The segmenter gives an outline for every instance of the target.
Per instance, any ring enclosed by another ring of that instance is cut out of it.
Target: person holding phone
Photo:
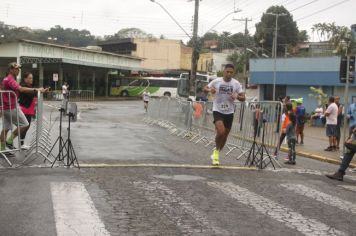
[[[34,93],[20,93],[19,98],[19,103],[20,107],[26,118],[29,124],[27,127],[23,129],[20,135],[21,147],[21,148],[26,150],[29,149],[29,146],[26,146],[24,143],[25,138],[28,130],[29,130],[31,123],[32,118],[35,114],[35,108],[37,100],[36,96],[38,95]],[[21,83],[19,84],[23,87],[32,88],[33,84],[33,77],[32,73],[28,72],[25,72]]]

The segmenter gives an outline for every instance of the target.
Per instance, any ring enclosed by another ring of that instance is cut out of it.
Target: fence
[[[71,90],[70,89],[68,98],[70,102],[81,102],[79,101],[93,102],[95,98],[95,96],[94,91],[90,90]],[[44,95],[44,97],[46,100],[53,101],[59,101],[64,99],[63,95],[61,90],[54,90],[56,91],[52,91]]]
[[[281,130],[280,128],[281,124],[280,120],[282,112],[282,104],[278,102],[266,102],[235,103],[234,121],[225,147],[227,156],[235,156],[237,160],[245,159],[245,165],[256,166],[262,169],[270,165],[268,164],[281,166],[278,161],[275,154],[276,148],[278,144]],[[213,106],[212,102],[190,102],[177,99],[165,98],[160,98],[156,99],[151,99],[147,115],[144,119],[148,124],[155,125],[165,128],[173,135],[184,138],[196,144],[202,143],[205,147],[213,147],[215,144],[215,128],[213,124]]]
[[[1,158],[2,156],[10,167],[14,164],[7,158],[14,155],[17,152],[21,152],[21,148],[20,139],[18,141],[17,148],[11,149],[6,149],[6,144],[7,134],[9,130],[12,134],[14,126],[19,126],[20,122],[19,117],[19,107],[17,101],[17,95],[12,91],[0,91],[1,99],[1,125],[0,146],[1,144],[0,152]],[[18,129],[18,135],[20,138],[20,129]]]
[[[29,150],[26,153],[26,157],[22,163],[23,164],[28,164],[32,162],[41,156],[44,158],[44,162],[49,161],[47,162],[52,163],[54,159],[54,155],[50,153],[51,144],[52,146],[51,139],[51,130],[53,126],[45,117],[44,114],[43,93],[38,92],[37,96],[36,115],[36,119],[34,123],[32,136],[31,137],[31,142]]]

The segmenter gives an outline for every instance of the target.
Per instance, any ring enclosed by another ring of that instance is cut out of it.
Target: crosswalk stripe
[[[142,181],[133,182],[135,187],[142,190],[145,197],[154,204],[166,214],[169,219],[173,221],[178,228],[184,233],[190,234],[199,233],[213,233],[219,235],[231,235],[227,231],[216,226],[207,219],[202,213],[198,211],[193,208],[192,204],[186,201],[181,197],[177,196],[177,194],[172,190],[158,181],[146,182]],[[186,217],[190,215],[191,221]],[[190,222],[192,221],[192,219],[195,223]]]
[[[59,236],[66,235],[92,235],[105,236],[110,235],[109,233],[100,219],[97,211],[83,183],[77,182],[51,182],[50,186],[55,218],[57,235]]]
[[[281,184],[281,186],[287,189],[296,193],[313,199],[320,202],[324,203],[328,205],[333,206],[350,213],[355,214],[356,214],[356,204],[353,204],[353,203],[325,193],[321,192],[309,187],[299,184]]]
[[[318,235],[346,235],[345,233],[325,224],[314,219],[305,217],[299,213],[294,211],[291,209],[273,201],[269,199],[252,192],[247,189],[231,183],[209,182],[208,181],[208,185],[212,187],[220,190],[227,195],[235,199],[241,203],[254,208],[255,210],[276,220],[282,223],[287,227],[294,229],[305,235],[311,236]]]

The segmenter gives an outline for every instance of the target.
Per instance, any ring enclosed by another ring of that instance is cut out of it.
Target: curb
[[[327,157],[321,156],[316,154],[305,152],[296,152],[297,155],[301,156],[315,160],[316,160],[333,164],[338,165],[342,164],[341,163],[341,161],[337,160]],[[282,147],[281,146],[281,150],[285,152],[288,152],[288,148]],[[356,168],[356,164],[350,163],[349,167],[352,168]]]

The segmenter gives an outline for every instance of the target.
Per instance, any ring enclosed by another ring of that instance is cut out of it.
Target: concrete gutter
[[[341,161],[340,160],[336,160],[332,158],[326,157],[319,155],[311,153],[301,151],[297,152],[299,151],[296,152],[297,155],[312,159],[320,161],[334,164],[339,165],[340,165]],[[281,151],[286,152],[288,152],[288,148],[284,147],[281,147]],[[356,168],[356,164],[350,163],[349,167],[352,168]]]

